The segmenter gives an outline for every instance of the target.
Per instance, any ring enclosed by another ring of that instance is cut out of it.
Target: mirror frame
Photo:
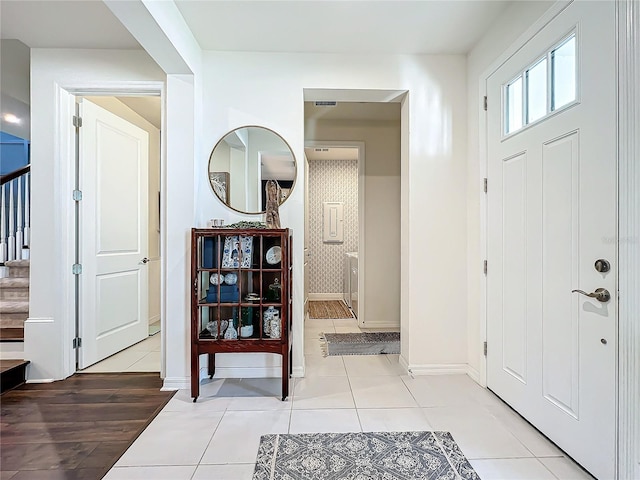
[[[289,198],[297,183],[298,167],[297,159],[293,150],[288,142],[279,134],[270,128],[258,125],[243,125],[228,131],[219,139],[211,150],[207,164],[207,181],[212,192],[221,204],[230,209],[236,212],[247,215],[260,215],[265,213],[265,210],[250,212],[233,207],[230,203],[224,202],[216,192],[211,181],[210,175],[211,171],[211,165],[214,153],[216,149],[225,139],[229,135],[240,130],[248,128],[255,128],[267,131],[278,137],[289,150],[291,154],[294,164],[294,174],[291,186],[284,188],[289,188],[289,194],[278,204],[281,205]],[[264,191],[258,192],[258,197],[261,202],[265,195]]]

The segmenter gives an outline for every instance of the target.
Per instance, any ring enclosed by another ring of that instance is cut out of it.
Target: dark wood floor
[[[0,395],[1,426],[0,431],[0,479],[22,480],[75,479],[89,480],[102,478],[124,452],[171,398],[175,392],[160,391],[162,383],[158,373],[146,373],[90,374],[75,374],[62,381],[45,384],[26,384]]]

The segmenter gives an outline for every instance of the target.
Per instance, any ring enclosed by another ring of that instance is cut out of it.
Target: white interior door
[[[148,333],[148,220],[148,133],[85,99],[80,106],[83,123],[80,129],[80,186],[83,196],[80,206],[80,257],[83,268],[80,285],[80,333],[82,340],[79,359],[79,368],[85,368],[145,338]]]
[[[488,79],[488,172],[487,381],[490,388],[595,476],[603,480],[615,478],[616,372],[616,163],[615,2],[574,1]],[[599,288],[607,289],[612,298],[606,302],[571,292],[576,289],[592,292]],[[594,266],[598,258],[610,262],[609,272],[599,272]],[[571,43],[561,43],[575,32],[575,55],[571,57]],[[571,84],[576,85],[572,102]]]

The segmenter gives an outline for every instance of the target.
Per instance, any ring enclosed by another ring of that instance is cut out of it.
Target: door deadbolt
[[[576,289],[572,290],[572,293],[579,293],[588,297],[593,298],[603,303],[605,303],[609,301],[611,297],[610,292],[603,288],[597,288],[594,292],[588,293],[582,290]]]
[[[597,259],[594,265],[595,270],[601,273],[609,272],[610,268],[610,264],[607,260],[603,259]]]

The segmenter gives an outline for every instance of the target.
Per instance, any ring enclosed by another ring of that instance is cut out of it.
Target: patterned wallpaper
[[[311,256],[309,260],[310,287],[310,293],[343,293],[343,277],[344,253],[358,251],[358,169],[357,160],[344,161],[338,160],[316,160],[309,162],[309,192],[310,240],[309,245]],[[322,242],[322,216],[323,202],[344,202],[344,242],[340,244],[326,244]]]

